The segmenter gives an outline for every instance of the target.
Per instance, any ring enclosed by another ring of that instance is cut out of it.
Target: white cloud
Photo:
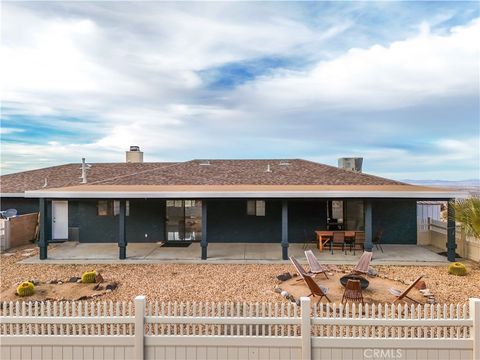
[[[352,48],[346,54],[329,61],[320,62],[309,71],[280,71],[245,85],[238,92],[240,101],[254,104],[261,107],[289,107],[332,108],[372,110],[392,109],[414,105],[428,101],[441,101],[445,97],[477,94],[479,74],[479,47],[474,45],[480,37],[480,18],[465,26],[454,27],[446,36],[429,33],[427,26],[422,26],[421,34],[405,40],[393,42],[388,46],[374,45],[367,49]]]

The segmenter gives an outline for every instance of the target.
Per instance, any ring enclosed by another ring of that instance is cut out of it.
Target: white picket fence
[[[363,305],[311,304],[310,298],[302,298],[300,306],[294,304],[248,303],[171,303],[145,302],[143,295],[130,302],[2,302],[0,314],[0,359],[217,359],[427,359],[480,359],[480,299],[471,299],[468,305]]]

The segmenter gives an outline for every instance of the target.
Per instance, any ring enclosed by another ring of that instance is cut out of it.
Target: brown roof
[[[364,192],[375,191],[398,192],[420,191],[425,192],[438,192],[446,190],[442,189],[413,185],[322,185],[104,185],[92,184],[90,185],[80,185],[54,189],[48,189],[44,192],[76,192],[80,193],[85,192],[120,192],[124,193],[131,192],[164,192],[168,193],[173,192],[268,192],[288,192],[303,191],[307,192],[324,191]]]
[[[237,185],[253,185],[276,186],[305,185],[340,186],[386,185],[407,186],[400,182],[362,173],[357,173],[322,164],[299,159],[289,160],[208,160],[194,160],[178,163],[94,163],[88,171],[88,184],[81,186],[81,164],[70,164],[0,176],[1,193],[21,193],[28,190],[40,190],[44,189],[98,185],[133,185],[137,186],[206,185],[212,186]]]
[[[62,165],[0,176],[0,187],[1,193],[23,193],[24,191],[33,190],[55,188],[79,185],[81,181],[81,163],[73,163]],[[87,179],[89,183],[129,174],[137,173],[165,166],[171,165],[173,163],[157,163],[93,163],[87,171]]]
[[[207,162],[202,160],[195,160],[174,164],[168,167],[156,168],[138,175],[130,175],[97,182],[97,184],[112,185],[240,185],[244,184],[253,185],[388,185],[400,185],[400,182],[361,173],[357,173],[318,163],[297,159],[290,160],[211,160]]]

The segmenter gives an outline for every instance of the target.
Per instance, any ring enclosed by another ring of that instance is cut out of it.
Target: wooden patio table
[[[333,238],[333,231],[315,231],[317,237],[318,243],[318,249],[321,251],[319,252],[323,251],[324,245]]]
[[[317,237],[318,243],[318,249],[321,251],[319,252],[323,251],[324,246],[330,241],[332,240],[334,232],[337,232],[335,231],[330,231],[316,230],[315,232]],[[348,238],[354,240],[355,236],[355,231],[337,231],[340,232],[344,232],[345,234],[345,238]]]

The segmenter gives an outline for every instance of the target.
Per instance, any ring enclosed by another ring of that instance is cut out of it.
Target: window
[[[266,204],[264,200],[248,200],[247,203],[247,215],[256,216],[265,216],[266,210]]]
[[[109,200],[99,200],[97,203],[97,215],[100,216],[112,216],[114,213],[113,205],[113,201]]]
[[[120,211],[120,201],[118,200],[98,200],[97,203],[97,216],[114,216],[119,215]],[[126,201],[126,216],[129,216],[129,209],[130,211],[129,201]]]

